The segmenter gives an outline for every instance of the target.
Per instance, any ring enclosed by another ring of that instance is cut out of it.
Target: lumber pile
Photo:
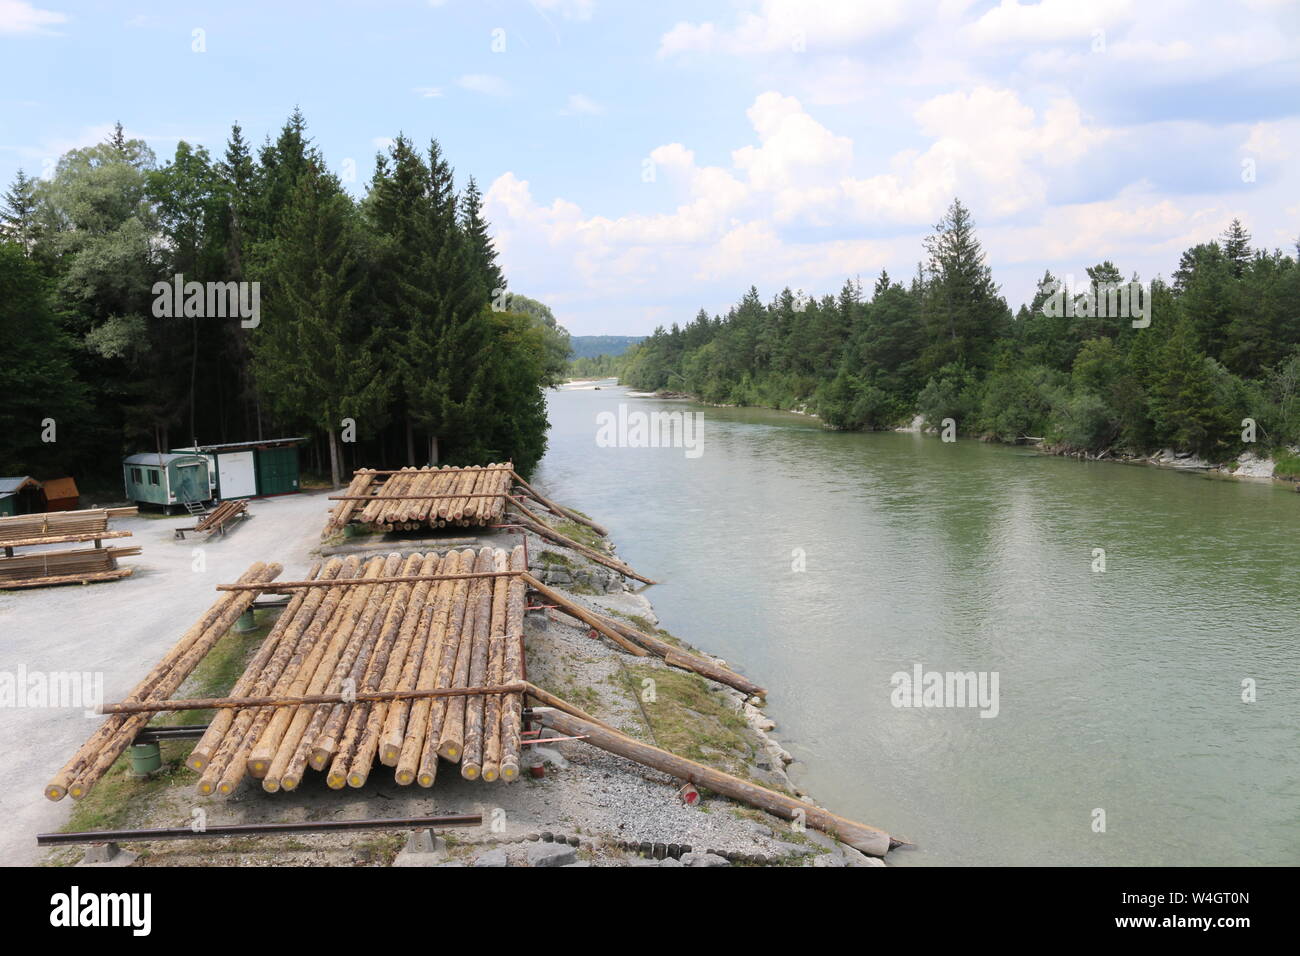
[[[341,530],[350,523],[356,523],[371,531],[413,530],[419,528],[461,527],[490,525],[501,521],[514,474],[509,462],[484,466],[404,468],[398,471],[358,470],[344,495],[330,497],[338,502],[324,528],[321,537],[327,537]]]
[[[203,516],[194,527],[194,532],[207,532],[210,536],[217,533],[224,534],[228,523],[239,516],[247,514],[247,500],[228,500],[220,502],[214,509]]]
[[[287,582],[256,575],[257,564],[238,583],[219,587],[223,596],[205,617],[227,627],[260,593],[289,593],[289,603],[225,699],[169,699],[179,682],[170,682],[162,696],[138,689],[122,703],[104,707],[110,721],[133,721],[129,729],[136,733],[157,711],[212,707],[217,713],[186,761],[200,776],[196,787],[201,795],[230,795],[247,776],[259,781],[266,792],[296,789],[308,768],[323,772],[330,788],[363,787],[376,763],[392,768],[398,784],[433,786],[441,759],[457,763],[464,778],[511,781],[519,777],[524,683],[523,641],[526,577],[523,545],[510,551],[489,547],[448,552],[329,560],[314,567],[306,580]],[[58,800],[77,773],[79,755],[45,792]]]
[[[227,632],[250,605],[258,592],[250,591],[223,594],[182,636],[126,698],[128,702],[164,700],[179,688],[212,648]],[[106,772],[133,741],[149,720],[148,714],[115,714],[108,717],[45,787],[45,795],[56,802],[70,793],[76,800],[82,798]],[[281,572],[281,565],[256,563],[239,579],[245,583],[269,582]]]
[[[140,547],[102,547],[101,541],[131,536],[130,531],[110,531],[107,526],[111,518],[137,514],[137,507],[130,507],[33,514],[0,518],[0,543],[5,557],[0,557],[0,588],[22,588],[110,580],[130,576],[132,569],[117,567],[117,558],[140,554]],[[49,550],[16,555],[15,548],[93,541],[94,548]]]

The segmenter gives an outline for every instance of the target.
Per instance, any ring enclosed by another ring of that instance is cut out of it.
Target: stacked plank
[[[412,467],[393,472],[364,469],[357,471],[345,494],[334,498],[338,501],[321,535],[326,538],[354,522],[371,531],[409,530],[453,526],[489,525],[499,522],[503,516],[514,475],[512,466],[509,462],[469,467]]]
[[[212,511],[203,516],[194,527],[195,532],[205,532],[211,535],[217,533],[224,534],[226,524],[237,517],[247,513],[247,500],[228,500],[220,502]]]
[[[132,536],[130,531],[110,531],[107,524],[111,518],[137,514],[136,507],[127,507],[24,515],[0,518],[0,546],[5,556],[0,559],[0,588],[21,588],[117,579],[131,575],[133,569],[117,567],[117,558],[139,554],[139,547],[114,548],[101,546],[101,540]],[[67,549],[15,555],[14,548],[66,543],[95,542],[91,549]]]
[[[206,655],[251,605],[258,592],[249,590],[222,595],[181,637],[124,700],[135,703],[166,700],[180,687]],[[137,714],[116,714],[107,718],[45,788],[47,798],[56,801],[69,794],[79,800],[103,776],[149,721],[150,713]],[[239,580],[244,583],[253,584],[269,582],[282,571],[281,565],[256,563]]]
[[[248,776],[270,793],[299,787],[308,768],[324,773],[329,788],[364,787],[376,763],[392,768],[397,784],[432,787],[442,759],[457,763],[465,779],[512,780],[519,776],[523,695],[524,549],[520,545],[511,552],[491,547],[436,553],[328,560],[301,582],[282,582],[232,593],[282,592],[292,594],[289,603],[186,761],[200,776],[196,789],[202,795],[229,795]]]

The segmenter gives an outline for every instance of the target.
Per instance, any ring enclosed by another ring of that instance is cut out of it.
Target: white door
[[[254,454],[251,450],[246,452],[221,454],[217,456],[219,473],[219,487],[221,498],[226,499],[252,496],[256,494],[256,482]]]

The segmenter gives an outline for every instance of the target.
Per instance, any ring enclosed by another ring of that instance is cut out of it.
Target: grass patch
[[[196,742],[187,740],[160,741],[162,767],[148,779],[138,780],[128,777],[129,759],[125,753],[75,806],[69,819],[63,828],[64,832],[123,828],[153,795],[170,786],[193,782],[194,774],[185,768],[184,762]],[[248,634],[238,634],[232,630],[216,644],[186,681],[183,693],[187,696],[209,697],[225,695],[241,674],[253,649],[262,643],[271,628],[271,612],[261,611],[255,613],[258,626]],[[213,715],[211,709],[159,713],[151,723],[164,726],[208,723]]]
[[[605,539],[585,525],[567,519],[558,521],[554,526],[555,530],[561,534],[603,554],[606,550]]]
[[[1288,451],[1282,451],[1274,456],[1275,466],[1274,473],[1275,477],[1300,480],[1300,455],[1293,454]]]
[[[624,687],[639,700],[643,690],[643,681],[648,678],[655,682],[655,702],[642,701],[642,705],[659,746],[676,754],[744,778],[750,777],[749,764],[754,755],[745,720],[712,693],[707,681],[695,674],[647,665],[627,665],[623,673]]]
[[[539,561],[544,565],[569,569],[576,568],[575,562],[567,556],[551,551],[540,551],[538,557]]]

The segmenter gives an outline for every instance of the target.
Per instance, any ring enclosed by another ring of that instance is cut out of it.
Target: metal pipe
[[[482,825],[482,816],[478,814],[394,818],[375,820],[314,821],[209,826],[199,831],[186,827],[43,833],[36,836],[37,846],[51,846],[102,843],[197,839],[242,835],[274,835],[313,832],[347,832],[371,830],[399,830]]]

